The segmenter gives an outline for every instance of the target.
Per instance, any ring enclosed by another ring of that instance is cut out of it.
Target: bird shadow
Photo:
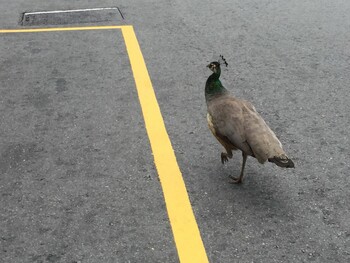
[[[234,184],[230,183],[230,179],[226,169],[218,169],[220,172],[220,176],[221,180],[217,181],[216,184],[222,184],[220,187],[223,195],[222,198],[225,198],[227,202],[234,202],[236,207],[244,207],[244,209],[249,210],[254,213],[259,213],[267,217],[271,218],[275,217],[284,218],[289,221],[294,219],[293,208],[290,201],[292,198],[289,192],[283,191],[284,187],[282,179],[278,174],[273,175],[271,174],[262,174],[262,170],[257,170],[256,167],[249,167],[249,173],[248,170],[245,174],[244,180],[242,184]],[[231,173],[235,174],[239,174],[239,169],[235,168]]]

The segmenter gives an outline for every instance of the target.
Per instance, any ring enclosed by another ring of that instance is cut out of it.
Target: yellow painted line
[[[152,85],[145,62],[132,26],[124,26],[122,30],[134,77],[145,122],[146,127],[154,157],[155,164],[158,172],[173,233],[180,261],[183,263],[200,263],[208,262],[207,256],[194,215],[192,209],[184,182],[169,138],[164,123],[161,113]]]
[[[122,29],[123,26],[88,26],[86,27],[67,27],[47,28],[35,28],[15,29],[0,29],[0,33],[27,33],[42,32],[46,32],[65,31],[71,31],[90,30],[99,30],[118,29]]]
[[[0,29],[0,33],[20,33],[43,32],[65,31],[88,30],[121,29],[123,35],[130,61],[147,131],[153,153],[155,163],[160,180],[170,222],[174,237],[175,242],[179,257],[181,263],[209,263],[190,202],[188,194],[168,135],[166,130],[162,116],[147,69],[143,56],[134,31],[133,27],[128,25],[121,26],[103,26],[81,27],[45,28],[23,29]]]

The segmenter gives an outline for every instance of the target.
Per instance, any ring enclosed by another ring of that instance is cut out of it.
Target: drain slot
[[[23,12],[22,17],[21,25],[26,26],[56,25],[58,25],[88,23],[108,22],[123,21],[124,17],[121,11],[118,7],[111,7],[107,8],[96,8],[86,9],[66,10],[44,11],[28,12]]]

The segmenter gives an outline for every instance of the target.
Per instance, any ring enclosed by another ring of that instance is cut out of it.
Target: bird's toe
[[[229,176],[230,179],[229,183],[232,184],[241,184],[243,180],[242,179],[241,177],[236,178],[238,177]]]
[[[226,153],[222,152],[221,155],[221,160],[222,164],[223,164],[228,161],[228,158]]]

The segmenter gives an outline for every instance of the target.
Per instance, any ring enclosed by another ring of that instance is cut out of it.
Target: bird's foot
[[[242,180],[243,178],[241,176],[237,178],[238,177],[229,176],[230,180],[229,183],[232,184],[240,184],[244,181]]]
[[[226,163],[228,161],[228,157],[229,158],[227,153],[222,152],[221,155],[221,160],[222,164]]]

